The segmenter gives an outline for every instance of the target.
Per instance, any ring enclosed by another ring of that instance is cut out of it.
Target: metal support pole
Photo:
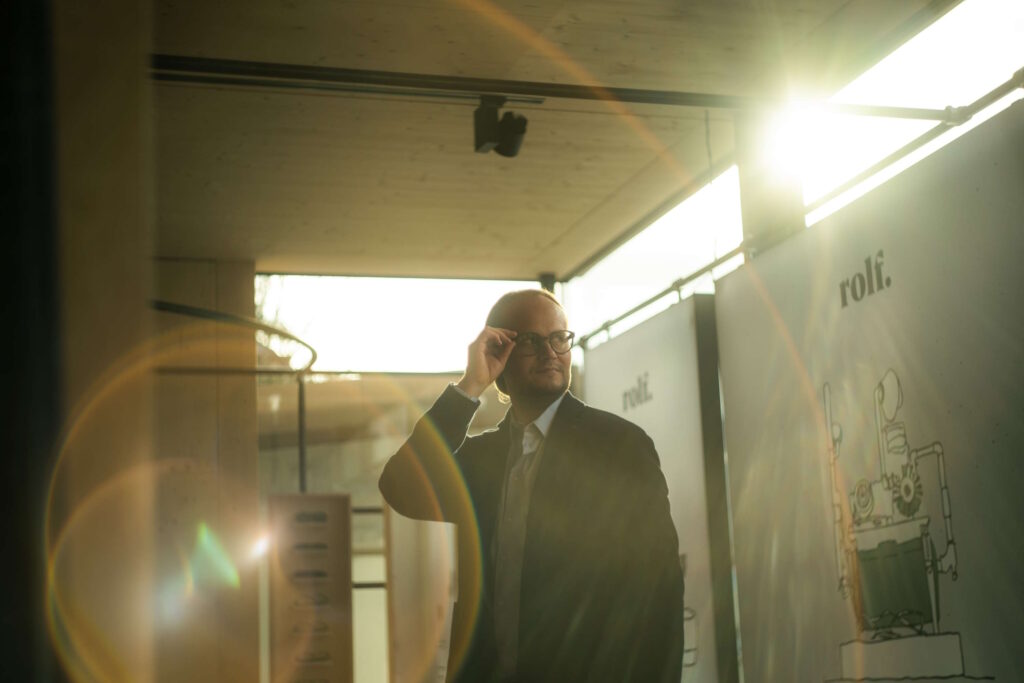
[[[539,274],[538,281],[543,290],[554,293],[554,287],[557,281],[555,273],[549,272]]]
[[[540,104],[547,98],[584,100],[719,109],[775,109],[786,104],[784,100],[694,92],[670,91],[466,77],[460,76],[381,71],[164,54],[153,54],[151,58],[151,74],[156,81],[275,88],[299,88],[330,91],[347,90],[385,94],[432,97],[458,95],[476,100],[481,95],[503,95],[511,102],[518,98],[529,98]],[[821,106],[830,112],[855,115],[942,121],[946,123],[960,123],[959,112],[955,108],[937,109],[826,103]]]
[[[306,474],[307,468],[305,433],[306,429],[305,418],[305,395],[304,374],[297,375],[298,391],[298,464],[299,492],[304,494],[307,490]]]

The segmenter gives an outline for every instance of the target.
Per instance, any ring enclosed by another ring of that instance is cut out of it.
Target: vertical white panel
[[[1024,467],[1024,315],[1022,311],[1024,236],[1024,104],[1018,104],[810,230],[767,253],[720,282],[716,295],[744,668],[747,681],[885,680],[915,678],[1021,680],[1024,664],[1016,643],[1024,629],[1023,592],[1017,560],[1024,552]]]
[[[707,512],[698,370],[694,299],[688,299],[585,354],[584,397],[587,403],[629,419],[645,430],[655,443],[668,486],[671,515],[678,535],[681,562],[685,562],[686,646],[683,682],[712,682],[717,680]]]

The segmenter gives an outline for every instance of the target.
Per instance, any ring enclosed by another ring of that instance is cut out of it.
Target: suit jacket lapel
[[[507,414],[495,431],[477,437],[487,442],[481,444],[481,451],[478,456],[479,463],[473,488],[477,493],[479,499],[473,502],[478,516],[477,521],[481,544],[480,551],[483,556],[484,582],[489,585],[493,582],[493,546],[497,530],[498,510],[501,500],[502,488],[509,449],[509,422],[510,418]]]
[[[542,459],[538,473],[536,486],[540,487],[542,481],[550,480],[551,475],[568,466],[572,465],[571,459],[575,456],[577,450],[573,446],[576,442],[580,416],[584,407],[583,403],[571,394],[566,394],[556,413],[544,442]]]
[[[526,546],[524,550],[524,568],[532,565],[528,558],[537,548],[536,542],[551,526],[567,522],[563,515],[551,515],[553,509],[564,510],[564,500],[567,495],[571,495],[574,473],[579,465],[578,460],[581,455],[577,446],[579,440],[580,416],[583,410],[583,403],[568,393],[559,407],[545,440],[531,498],[527,521]]]

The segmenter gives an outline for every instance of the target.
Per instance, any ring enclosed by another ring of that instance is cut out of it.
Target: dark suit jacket
[[[561,403],[547,435],[528,514],[521,587],[518,682],[678,683],[681,676],[683,645],[683,580],[678,558],[678,541],[669,513],[666,485],[652,441],[639,427],[617,416],[590,407],[568,394]],[[410,438],[387,464],[379,482],[384,498],[397,512],[413,518],[454,522],[458,525],[459,592],[453,620],[448,680],[469,683],[493,682],[496,659],[492,606],[494,569],[491,552],[509,443],[508,416],[497,429],[471,438],[464,436],[475,406],[450,386],[416,425]]]

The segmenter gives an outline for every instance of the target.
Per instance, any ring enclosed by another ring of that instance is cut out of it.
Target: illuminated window
[[[461,372],[465,367],[467,345],[479,332],[493,303],[505,292],[537,286],[536,282],[278,275],[261,275],[256,278],[257,314],[261,319],[289,331],[313,346],[319,356],[313,370],[365,372]],[[309,360],[299,346],[275,337],[260,339],[273,352],[290,358],[291,367],[300,367]]]
[[[1010,79],[1024,64],[1024,3],[1019,0],[966,0],[837,93],[831,102],[940,109],[968,105]],[[796,108],[793,114],[798,124],[790,126],[800,134],[790,137],[789,153],[798,158],[802,171],[805,203],[812,204],[827,193],[937,125],[937,122],[846,116],[824,116],[810,108]],[[876,175],[811,212],[806,220],[811,225],[998,113],[1024,96],[1019,88],[973,117],[968,123],[958,126]]]
[[[938,109],[968,105],[1010,79],[1024,64],[1024,3],[1019,0],[966,0],[833,96],[830,102]],[[678,206],[564,288],[571,318],[582,333],[589,333],[670,286],[673,281],[711,262],[740,244],[742,233],[737,172],[734,167]],[[797,172],[803,181],[805,202],[812,207],[822,197],[935,126],[938,122],[823,114],[812,105],[797,104],[779,115],[776,138],[770,142],[780,165]],[[1018,89],[911,154],[811,211],[806,218],[810,226],[1024,97],[1024,91]],[[678,298],[672,293],[611,328],[616,334],[662,311]],[[739,265],[738,258],[681,290],[684,297],[694,291],[713,291],[713,281]]]
[[[565,303],[571,322],[581,334],[590,333],[603,324],[669,287],[681,277],[694,272],[738,247],[742,240],[738,171],[734,165],[686,200],[682,202],[585,273],[564,285]],[[683,298],[694,292],[713,292],[713,281],[741,264],[743,256],[737,256],[706,275],[684,286],[681,291]],[[680,297],[673,293],[611,328],[613,334],[629,328],[665,309]]]

